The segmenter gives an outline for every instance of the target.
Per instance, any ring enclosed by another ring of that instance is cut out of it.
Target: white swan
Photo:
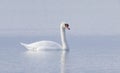
[[[61,40],[62,45],[61,43],[61,45],[55,42],[51,41],[41,41],[29,44],[21,43],[21,45],[22,45],[29,50],[38,50],[42,49],[42,50],[46,49],[50,50],[48,49],[60,49],[67,50],[69,48],[67,44],[66,38],[65,29],[66,29],[70,30],[69,25],[70,24],[64,22],[60,24]]]

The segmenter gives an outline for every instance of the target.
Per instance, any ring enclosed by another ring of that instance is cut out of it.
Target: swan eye
[[[65,27],[69,27],[69,24],[65,24]]]

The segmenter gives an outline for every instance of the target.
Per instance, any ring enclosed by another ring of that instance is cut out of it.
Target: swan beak
[[[67,27],[68,30],[71,30],[69,29],[71,28]]]
[[[71,29],[67,26],[66,28],[69,30]]]

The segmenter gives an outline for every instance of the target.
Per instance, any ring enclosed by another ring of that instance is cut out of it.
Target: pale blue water
[[[102,37],[104,36],[98,37],[81,37],[83,36],[77,37],[79,36],[75,37],[71,36],[68,38],[68,42],[70,47],[70,51],[49,51],[45,51],[33,52],[27,51],[24,47],[19,44],[19,42],[24,42],[28,43],[44,39],[48,40],[52,40],[60,43],[59,38],[49,37],[1,37],[0,40],[0,73],[120,73],[120,47],[119,42],[120,44],[120,38],[118,37]]]

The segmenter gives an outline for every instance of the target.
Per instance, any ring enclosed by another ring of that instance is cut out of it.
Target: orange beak
[[[69,29],[71,28],[67,27],[68,30],[71,30]]]

